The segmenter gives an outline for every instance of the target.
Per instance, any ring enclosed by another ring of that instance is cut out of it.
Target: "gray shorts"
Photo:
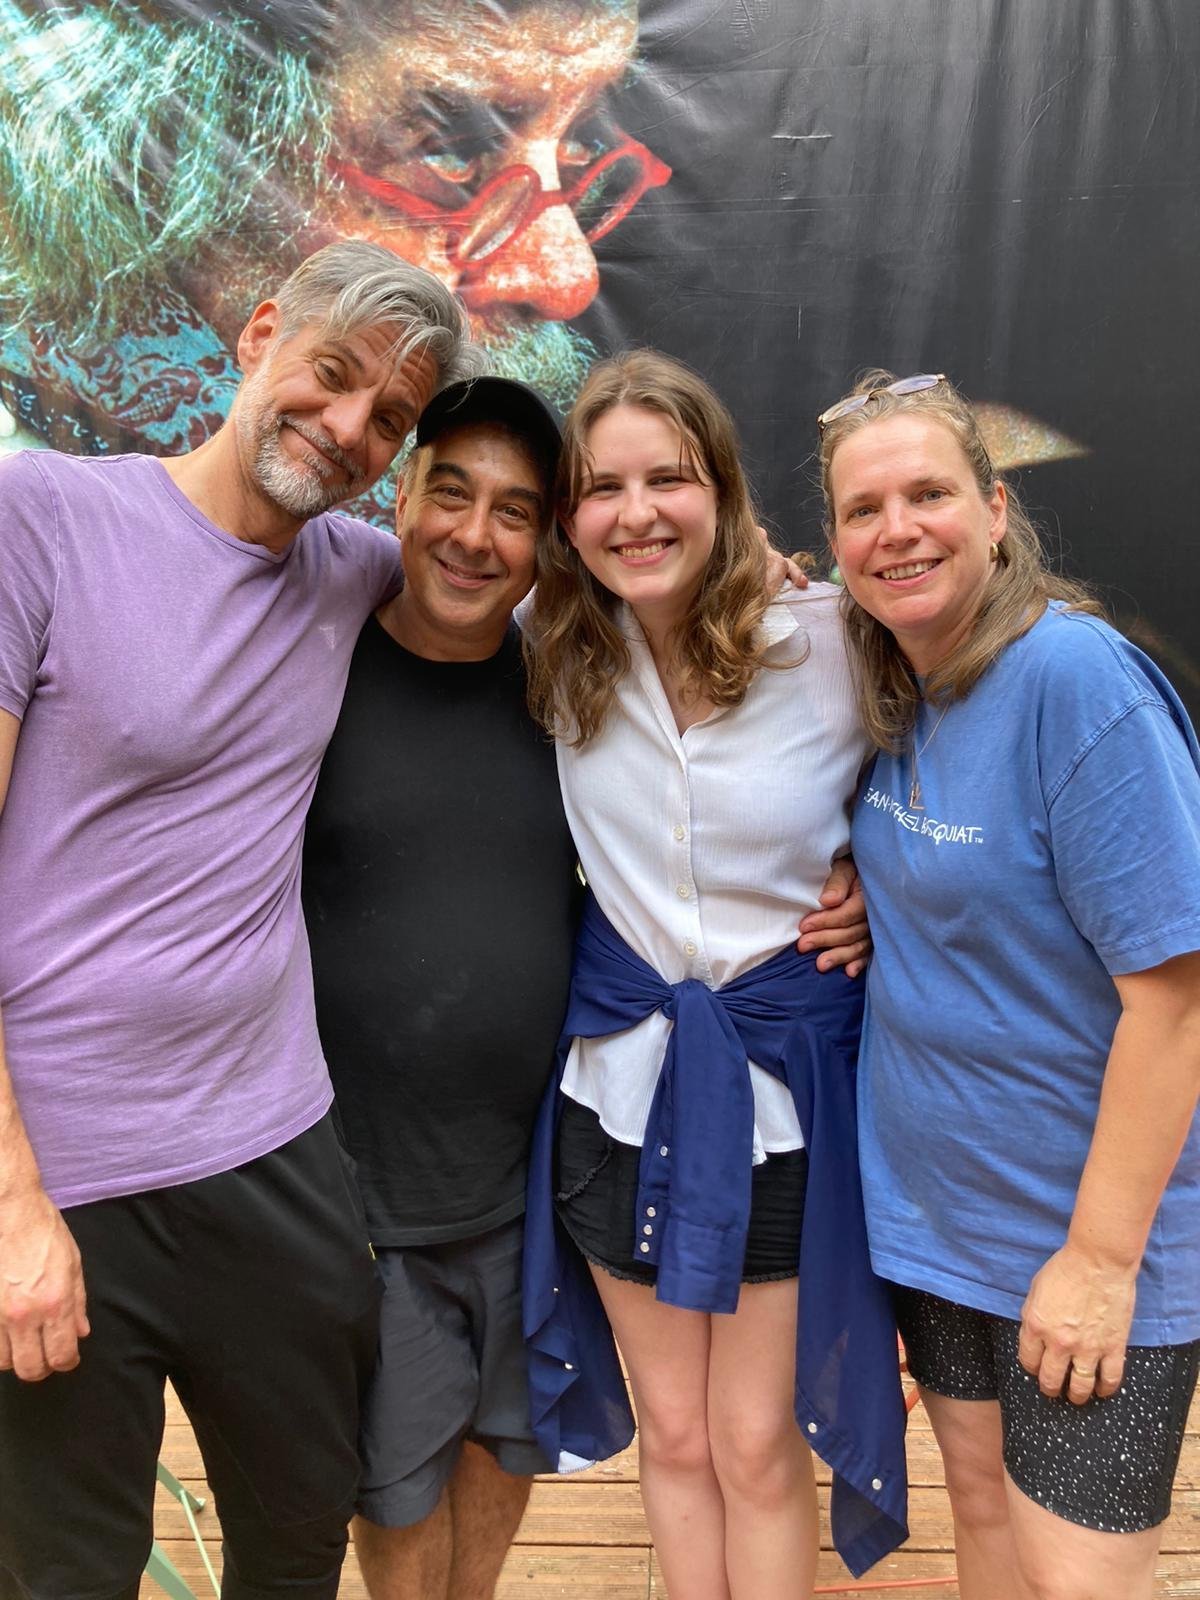
[[[389,1527],[409,1527],[431,1515],[452,1475],[465,1439],[487,1448],[504,1471],[520,1477],[553,1470],[533,1440],[521,1320],[522,1217],[482,1235],[446,1243],[377,1249],[377,1264],[384,1286],[378,1363],[363,1407],[360,1446],[364,1466],[357,1511],[370,1522]]]

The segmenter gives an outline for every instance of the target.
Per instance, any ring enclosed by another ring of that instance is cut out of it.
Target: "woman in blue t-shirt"
[[[1200,1133],[1194,1120],[1200,1069],[1200,752],[1180,701],[1152,663],[1103,621],[1079,588],[1045,570],[1036,533],[992,468],[972,412],[943,376],[873,373],[821,416],[821,466],[831,544],[846,585],[845,611],[867,727],[881,750],[856,802],[852,848],[866,883],[875,945],[860,1080],[861,1150],[873,1267],[890,1282],[906,1349],[945,1458],[964,1600],[1148,1598],[1200,1353]]]

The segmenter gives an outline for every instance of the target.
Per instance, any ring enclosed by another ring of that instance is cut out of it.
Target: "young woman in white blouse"
[[[526,624],[533,710],[557,735],[562,791],[585,877],[616,938],[678,993],[690,978],[716,992],[794,945],[797,916],[815,909],[832,859],[848,848],[848,807],[868,748],[856,715],[835,590],[823,583],[766,597],[762,545],[728,412],[697,375],[658,353],[641,350],[594,367],[565,426],[561,525],[541,549],[534,609]],[[794,1415],[798,1256],[809,1161],[789,1083],[742,1058],[753,1097],[743,1162],[750,1191],[749,1225],[730,1313],[682,1308],[706,1304],[703,1292],[664,1295],[657,1267],[663,1203],[636,1212],[646,1122],[662,1114],[656,1097],[673,1022],[660,1009],[603,1037],[574,1037],[562,1079],[556,1181],[558,1218],[589,1263],[630,1374],[637,1409],[645,1506],[670,1593],[697,1600],[796,1600],[812,1592],[818,1548],[813,1459]],[[841,973],[816,981],[844,985],[855,1029],[860,999]],[[703,1278],[705,1262],[692,1259],[682,1272]],[[692,1067],[680,1061],[679,1099]]]

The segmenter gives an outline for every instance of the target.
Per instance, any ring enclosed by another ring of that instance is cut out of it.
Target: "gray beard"
[[[363,475],[352,469],[332,481],[326,481],[327,463],[313,450],[301,464],[287,454],[280,443],[280,430],[285,423],[296,425],[287,413],[278,413],[259,393],[265,387],[266,371],[261,368],[244,382],[237,420],[239,433],[251,449],[251,473],[258,487],[270,502],[290,515],[307,521],[357,493],[363,486]]]

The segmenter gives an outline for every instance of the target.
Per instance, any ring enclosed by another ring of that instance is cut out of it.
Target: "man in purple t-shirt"
[[[376,245],[350,240],[316,253],[252,315],[237,346],[245,378],[226,426],[187,457],[17,455],[0,466],[0,1016],[0,1598],[122,1600],[136,1596],[151,1540],[154,1470],[169,1376],[192,1420],[222,1517],[227,1600],[296,1593],[333,1600],[357,1481],[356,1396],[374,1361],[376,1290],[360,1205],[329,1126],[330,1087],[318,1040],[298,886],[303,821],[361,623],[399,584],[398,545],[387,534],[327,511],[383,474],[432,392],[475,368],[460,306],[437,280]]]

